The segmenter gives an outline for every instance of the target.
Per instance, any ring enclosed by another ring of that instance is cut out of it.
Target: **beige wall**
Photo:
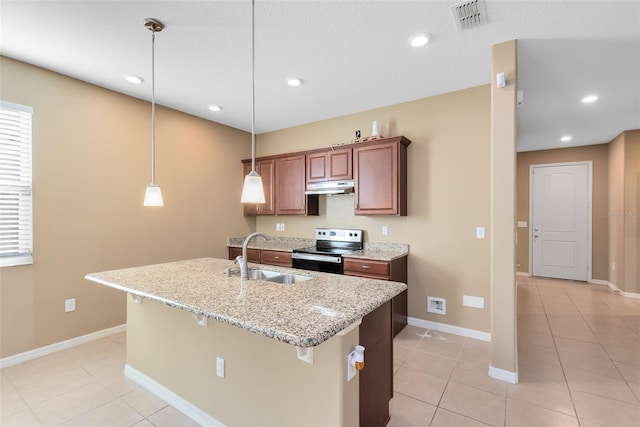
[[[351,381],[347,381],[346,355],[358,344],[359,327],[342,336],[337,335],[313,348],[313,365],[298,360],[295,346],[277,341],[221,322],[209,321],[207,327],[198,326],[191,313],[148,300],[138,304],[128,299],[127,364],[161,384],[212,416],[225,425],[234,426],[356,426],[359,418],[358,375]],[[216,376],[216,357],[225,359],[225,379]]]
[[[609,164],[607,144],[526,152],[517,153],[517,221],[526,221],[529,226],[529,189],[530,166],[540,164],[585,161],[593,161],[593,195],[592,228],[593,234],[592,257],[592,279],[608,280],[608,220],[605,214],[608,204],[608,176]],[[518,271],[529,273],[529,228],[517,228],[518,235],[517,254]]]
[[[625,262],[624,251],[624,216],[620,214],[625,211],[624,202],[624,168],[625,164],[624,159],[624,134],[621,134],[608,144],[608,150],[609,159],[608,164],[609,168],[608,173],[609,180],[607,213],[609,257],[608,262],[609,282],[621,289],[624,289],[624,266]]]
[[[408,304],[409,316],[490,333],[489,239],[479,240],[475,238],[475,227],[486,227],[489,236],[490,211],[490,89],[488,85],[478,87],[260,135],[257,141],[257,151],[259,156],[326,147],[351,140],[356,129],[361,130],[364,137],[370,135],[372,120],[378,120],[383,136],[403,135],[412,141],[408,148],[408,217],[354,216],[353,196],[320,196],[320,215],[316,217],[268,216],[257,218],[257,230],[280,236],[295,236],[313,238],[315,228],[327,226],[365,229],[365,241],[409,243],[410,247],[408,266]],[[447,298],[447,314],[443,316],[426,312],[426,296]],[[462,307],[462,295],[485,297],[485,309]],[[275,232],[275,223],[285,223],[285,232]],[[389,234],[385,236],[380,232],[383,225],[388,225]]]
[[[241,159],[250,156],[250,136],[244,132],[161,107],[156,109],[157,182],[162,188],[165,204],[164,208],[143,208],[144,189],[150,180],[150,107],[148,103],[0,56],[0,99],[33,107],[34,265],[0,268],[0,358],[125,323],[125,294],[82,279],[88,272],[205,256],[226,257],[226,239],[230,236],[248,234],[255,226],[254,219],[242,217],[239,199],[242,183]],[[76,297],[77,311],[64,314],[64,301]]]
[[[632,293],[640,294],[640,173],[640,130],[629,131],[624,132],[625,146],[625,156],[624,160],[625,164],[624,175],[624,207],[625,211],[624,224],[624,254],[625,258],[624,267],[624,291]]]

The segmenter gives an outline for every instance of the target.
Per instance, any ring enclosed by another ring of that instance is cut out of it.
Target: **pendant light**
[[[255,170],[255,1],[252,0],[252,80],[252,121],[251,125],[252,161],[252,171],[247,175],[245,177],[241,199],[241,203],[256,203],[260,204],[265,203],[264,191],[261,178]]]
[[[151,18],[146,18],[144,24],[152,33],[152,60],[151,83],[152,90],[151,109],[151,183],[147,186],[144,201],[144,206],[164,206],[160,187],[155,184],[155,93],[154,70],[155,68],[154,53],[155,33],[164,30],[164,25],[160,22]]]

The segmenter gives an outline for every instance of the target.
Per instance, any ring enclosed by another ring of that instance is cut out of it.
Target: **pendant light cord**
[[[255,0],[252,0],[252,129],[251,127],[252,135],[252,172],[256,171],[255,170]]]
[[[152,146],[151,177],[151,184],[155,186],[155,53],[154,55],[155,47],[154,49],[155,41],[155,31],[151,27],[152,37],[152,55],[151,86],[152,90],[151,107],[152,116],[151,133]]]

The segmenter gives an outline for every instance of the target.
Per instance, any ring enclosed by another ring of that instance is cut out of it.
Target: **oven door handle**
[[[302,253],[298,253],[294,252],[292,255],[292,259],[306,260],[310,261],[327,262],[338,264],[342,263],[342,258],[333,256]]]

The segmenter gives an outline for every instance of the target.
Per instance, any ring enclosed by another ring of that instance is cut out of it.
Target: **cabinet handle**
[[[278,259],[281,257],[278,256],[274,256],[274,259]]]
[[[361,267],[364,269],[368,269],[371,268],[367,265],[362,265]]]

